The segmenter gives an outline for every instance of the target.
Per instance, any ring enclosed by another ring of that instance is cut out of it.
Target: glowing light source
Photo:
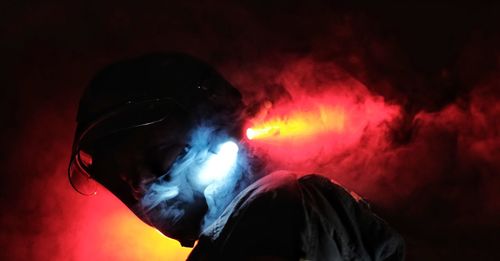
[[[209,157],[202,167],[198,176],[198,182],[202,185],[206,185],[210,184],[215,181],[218,181],[226,177],[231,173],[234,168],[236,164],[237,156],[239,148],[235,142],[231,141],[227,141],[219,146],[217,153],[209,156]]]
[[[297,111],[289,115],[274,117],[265,121],[256,123],[253,127],[246,129],[246,135],[249,140],[258,139],[277,140],[291,138],[305,138],[320,134],[331,132],[339,132],[344,129],[345,121],[345,115],[342,109],[334,107],[323,107],[323,106],[316,109],[312,109],[303,111]]]
[[[255,138],[263,137],[268,136],[273,132],[273,129],[276,133],[279,129],[276,127],[264,127],[262,128],[252,129],[254,128],[248,128],[246,132],[247,138],[251,140]]]

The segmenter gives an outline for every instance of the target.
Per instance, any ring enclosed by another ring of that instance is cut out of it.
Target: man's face
[[[200,225],[207,210],[207,206],[203,194],[194,190],[189,181],[189,169],[184,170],[183,175],[177,175],[174,179],[169,171],[173,163],[186,152],[188,127],[174,122],[167,122],[160,124],[138,128],[116,134],[100,141],[92,148],[93,160],[92,171],[94,178],[122,201],[140,218],[146,223],[156,228],[165,235],[178,240],[184,245],[190,246],[197,239],[200,232]]]

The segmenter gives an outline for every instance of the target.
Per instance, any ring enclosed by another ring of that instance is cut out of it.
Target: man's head
[[[81,100],[77,118],[78,123],[69,171],[71,183],[80,193],[89,194],[94,192],[91,181],[95,180],[113,193],[145,222],[155,227],[165,234],[180,241],[184,245],[191,245],[198,237],[201,223],[209,210],[204,193],[212,181],[200,182],[203,172],[232,172],[229,168],[217,168],[218,162],[228,162],[226,153],[237,154],[239,149],[227,149],[227,144],[236,144],[241,134],[241,118],[242,103],[240,93],[208,65],[187,55],[179,54],[155,54],[117,63],[107,67],[97,75],[85,91]]]

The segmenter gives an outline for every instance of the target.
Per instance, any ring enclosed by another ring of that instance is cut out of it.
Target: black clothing
[[[381,219],[372,212],[364,201],[323,176],[309,175],[298,178],[292,173],[281,171],[269,175],[257,181],[239,194],[216,221],[204,231],[197,245],[187,260],[404,260],[404,246],[402,238]]]

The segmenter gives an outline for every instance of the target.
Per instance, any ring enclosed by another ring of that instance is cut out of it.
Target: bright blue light
[[[217,153],[210,155],[206,161],[201,168],[198,177],[198,182],[202,185],[208,185],[214,182],[219,181],[227,177],[233,170],[236,164],[239,149],[236,143],[232,141],[227,141],[219,146]]]

